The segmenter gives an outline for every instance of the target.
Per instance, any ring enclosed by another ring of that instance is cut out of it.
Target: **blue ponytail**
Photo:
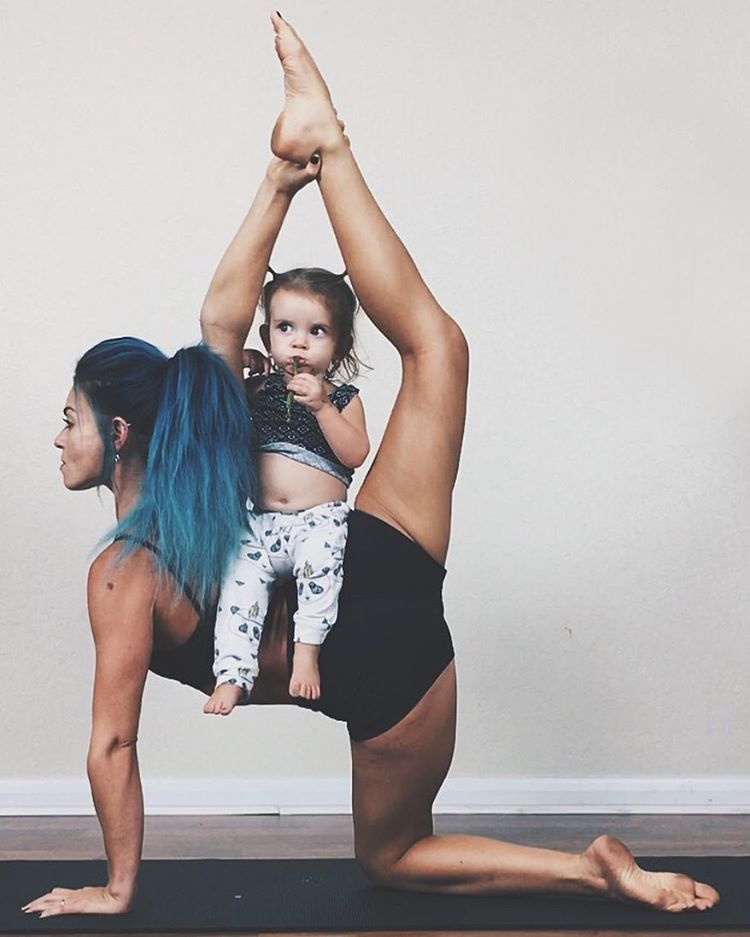
[[[119,415],[130,424],[135,443],[142,445],[147,465],[139,501],[110,534],[124,540],[123,558],[146,542],[153,544],[161,571],[172,575],[180,589],[188,588],[203,607],[215,595],[246,527],[246,502],[256,491],[252,453],[252,425],[243,390],[222,359],[202,344],[182,349],[170,360],[154,346],[133,337],[104,341],[87,352],[78,362],[73,387],[85,393],[95,411],[105,449],[100,482],[107,485],[112,479],[114,452],[110,436],[112,418]]]

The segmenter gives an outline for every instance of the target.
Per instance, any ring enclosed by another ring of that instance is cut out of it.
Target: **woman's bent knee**
[[[446,325],[446,335],[444,339],[456,372],[460,375],[463,375],[465,379],[468,378],[469,361],[469,347],[465,335],[459,325],[452,319],[449,316]]]
[[[357,852],[356,857],[360,866],[371,883],[383,887],[398,887],[398,881],[397,862],[393,859],[382,856],[362,854]]]
[[[402,355],[404,363],[410,362],[416,370],[412,373],[427,375],[438,373],[444,377],[449,376],[454,389],[457,384],[465,387],[468,381],[469,359],[469,348],[465,335],[457,323],[446,314],[440,326],[429,331],[423,338],[421,342]]]

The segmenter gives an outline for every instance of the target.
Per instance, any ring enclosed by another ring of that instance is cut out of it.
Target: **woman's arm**
[[[245,219],[226,251],[214,275],[201,311],[200,319],[203,341],[223,357],[239,380],[243,377],[242,353],[245,339],[252,324],[272,251],[293,196],[301,188],[317,176],[320,164],[311,162],[303,168],[274,157]]]
[[[143,837],[143,802],[136,746],[143,691],[153,644],[153,611],[155,592],[153,560],[143,549],[117,567],[108,550],[94,562],[89,575],[88,594],[91,623],[96,649],[96,665],[93,699],[93,720],[87,767],[94,803],[102,829],[109,868],[108,890],[116,897],[131,902],[134,895]]]
[[[89,573],[88,592],[89,610],[96,651],[92,730],[87,765],[94,803],[103,834],[109,874],[107,885],[77,889],[57,888],[27,905],[24,910],[41,912],[41,917],[75,913],[126,913],[134,902],[143,838],[143,802],[136,747],[142,696],[153,643],[153,610],[156,581],[151,558],[145,550],[136,552],[119,566],[113,562],[120,548],[116,543],[95,560]]]

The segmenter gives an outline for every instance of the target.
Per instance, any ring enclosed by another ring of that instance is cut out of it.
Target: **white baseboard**
[[[605,814],[653,814],[750,813],[750,777],[685,779],[579,778],[458,778],[446,780],[435,804],[435,813],[538,814],[600,813]],[[192,780],[154,779],[144,781],[146,813],[152,815],[350,814],[350,781],[346,778],[300,780],[293,778],[254,780],[204,778]],[[94,813],[87,781],[75,778],[58,780],[38,779],[0,780],[0,816],[86,815]]]

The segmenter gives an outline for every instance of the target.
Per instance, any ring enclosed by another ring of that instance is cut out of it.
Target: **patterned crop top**
[[[353,470],[339,461],[320,430],[315,414],[299,403],[292,401],[290,418],[287,422],[287,390],[281,373],[272,373],[266,380],[262,388],[257,391],[251,403],[251,409],[256,435],[256,452],[277,452],[293,460],[314,467],[331,475],[349,487],[353,477]],[[344,384],[335,387],[328,398],[340,413],[360,391],[352,385]]]

